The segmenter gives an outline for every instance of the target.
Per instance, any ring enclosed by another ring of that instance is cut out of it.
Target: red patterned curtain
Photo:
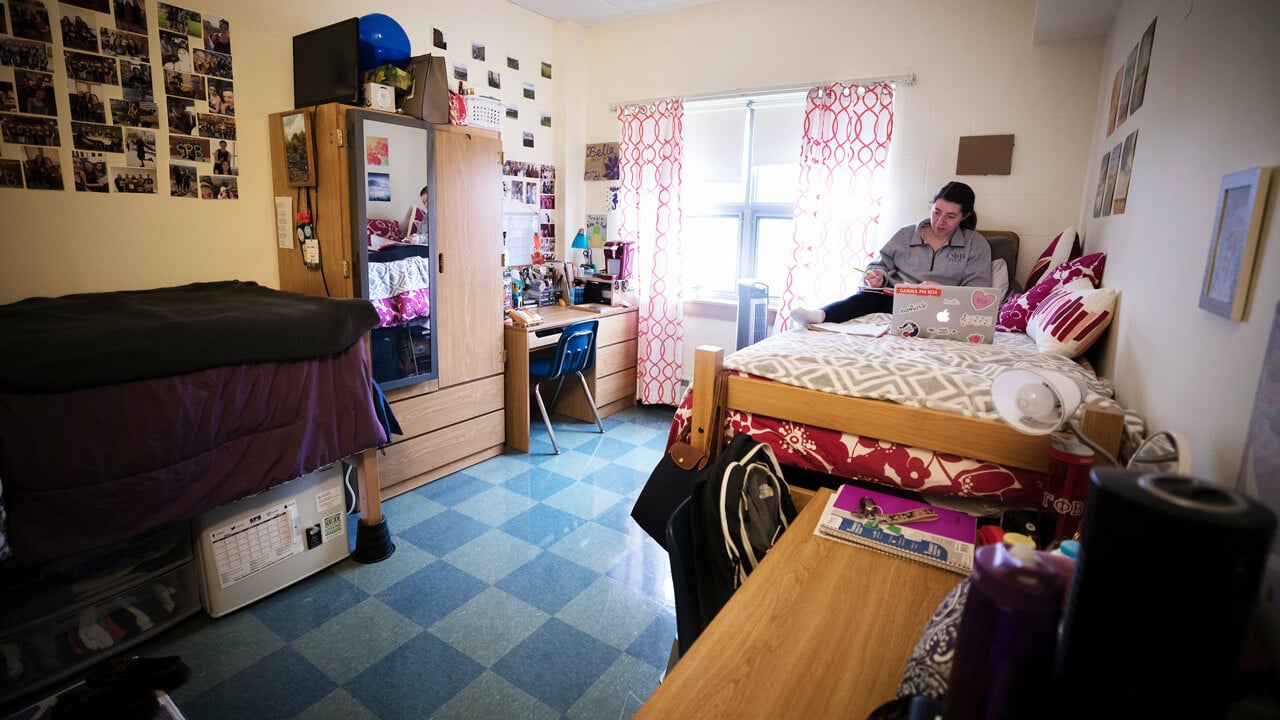
[[[878,229],[883,202],[886,160],[892,135],[894,90],[889,83],[863,86],[834,85],[811,89],[807,95],[801,156],[800,189],[794,212],[795,226],[792,259],[776,322],[780,329],[786,330],[792,307],[818,307],[853,294],[861,282],[861,269],[874,259],[879,249]]]
[[[674,99],[619,108],[621,139],[619,146],[621,241],[635,243],[635,282],[639,303],[638,326],[638,397],[641,403],[679,405],[683,349],[683,321],[681,283],[681,181],[683,162],[683,100]]]

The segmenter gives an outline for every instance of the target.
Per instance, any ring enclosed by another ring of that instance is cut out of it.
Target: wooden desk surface
[[[682,718],[786,718],[860,720],[881,704],[894,698],[905,664],[923,628],[943,597],[964,578],[959,574],[816,536],[812,533],[832,491],[824,488],[806,505],[792,525],[634,717],[658,719]]]
[[[602,308],[600,313],[558,305],[538,307],[534,310],[545,320],[541,324],[525,327],[512,325],[506,326],[505,330],[508,340],[508,352],[516,352],[519,348],[513,348],[510,343],[514,338],[518,343],[523,335],[527,344],[525,351],[556,344],[559,339],[559,333],[552,333],[539,337],[540,332],[559,328],[576,322],[606,317],[623,313],[637,311],[634,307],[618,307],[590,304],[590,306]]]

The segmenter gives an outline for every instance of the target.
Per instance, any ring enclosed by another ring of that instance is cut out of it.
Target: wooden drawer
[[[597,344],[597,348],[628,340],[633,340],[637,337],[638,319],[638,312],[627,312],[622,314],[605,316],[600,318]]]
[[[634,338],[626,341],[607,346],[597,348],[595,369],[597,376],[609,375],[624,369],[636,367],[637,361],[637,342]]]
[[[461,422],[476,416],[503,409],[504,403],[504,376],[496,375],[491,377],[394,402],[390,405],[403,431],[403,438],[407,439]],[[399,440],[400,436],[393,436],[393,440]]]
[[[501,409],[406,440],[397,440],[385,448],[385,454],[378,457],[379,486],[384,489],[393,488],[394,492],[382,494],[384,498],[408,490],[490,456],[499,454],[505,440],[504,413]]]
[[[604,406],[619,400],[629,399],[634,400],[636,393],[636,371],[634,367],[602,377],[597,376],[594,395],[597,407]]]

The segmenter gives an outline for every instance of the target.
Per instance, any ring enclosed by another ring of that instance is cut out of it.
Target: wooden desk
[[[635,404],[636,391],[637,329],[638,308],[594,305],[603,309],[599,313],[559,306],[540,307],[536,311],[545,319],[542,324],[530,327],[505,326],[505,345],[506,353],[505,388],[506,445],[522,452],[529,452],[531,419],[536,416],[542,425],[534,402],[531,406],[532,385],[529,379],[529,356],[531,352],[555,346],[560,338],[559,329],[576,322],[594,319],[599,320],[595,365],[585,375],[601,418]],[[567,382],[554,412],[586,422],[595,422],[580,386],[575,380]],[[551,396],[544,391],[544,401],[550,402]]]
[[[635,719],[786,718],[859,720],[895,696],[906,662],[923,628],[943,597],[963,579],[962,575],[816,536],[812,533],[832,491],[821,488],[774,547],[637,713]]]

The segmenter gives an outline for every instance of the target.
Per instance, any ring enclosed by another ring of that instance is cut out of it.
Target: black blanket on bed
[[[378,324],[378,313],[367,300],[319,298],[278,291],[245,281],[221,281],[147,290],[81,294],[52,298],[32,298],[0,307],[0,392],[35,393],[58,392],[146,379],[246,363],[298,361],[338,354]]]

